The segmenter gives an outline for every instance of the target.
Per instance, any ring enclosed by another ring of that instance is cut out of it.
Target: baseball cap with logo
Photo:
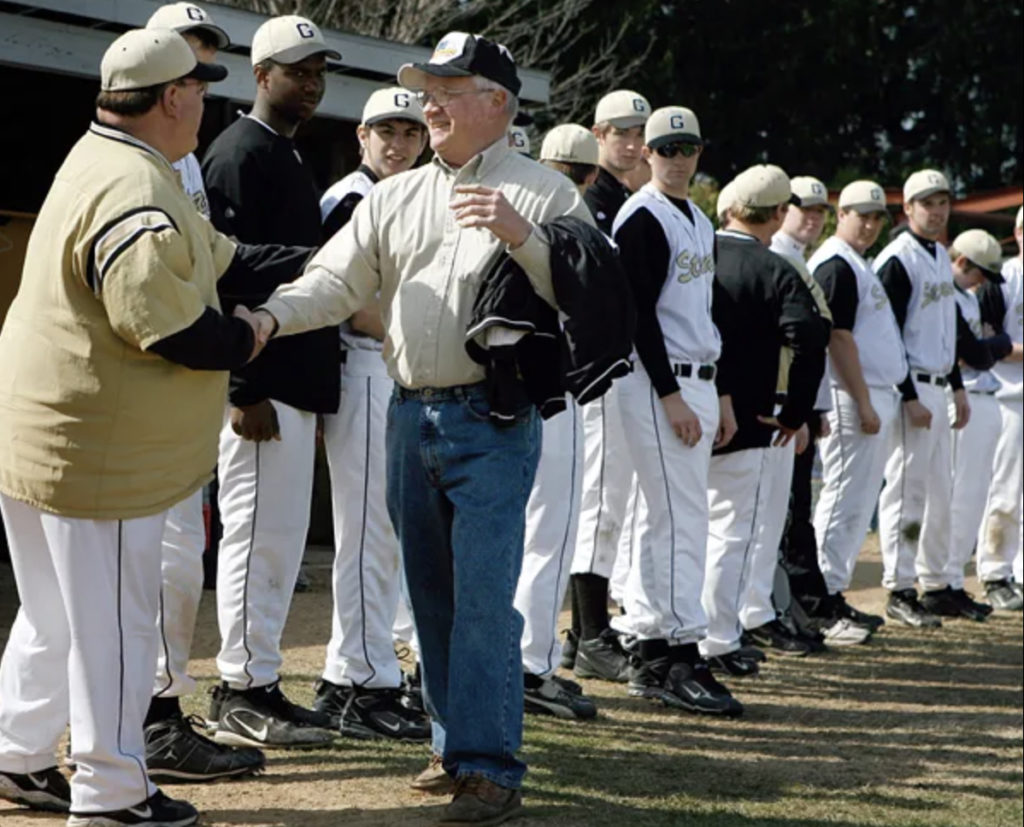
[[[986,231],[979,229],[972,229],[963,232],[955,238],[951,246],[955,251],[964,256],[974,265],[982,271],[986,278],[995,283],[1001,283],[1005,281],[1000,272],[1002,263],[1002,250],[997,240]]]
[[[645,143],[651,150],[670,143],[687,143],[703,146],[704,142],[696,115],[689,108],[673,106],[656,109],[645,123]]]
[[[510,148],[519,153],[531,158],[531,142],[528,134],[523,126],[512,125],[508,131],[508,144]]]
[[[906,181],[903,188],[903,194],[904,202],[909,202],[916,199],[923,199],[940,192],[951,193],[950,185],[944,174],[936,170],[925,169],[912,173]]]
[[[191,48],[181,35],[169,29],[135,29],[122,34],[108,48],[100,63],[101,89],[108,92],[137,90],[185,78],[193,78],[203,81],[221,81],[227,76],[227,69],[219,64],[198,62]]]
[[[209,33],[215,38],[218,49],[223,49],[230,45],[230,38],[223,29],[214,24],[207,12],[197,5],[187,2],[177,2],[161,6],[147,21],[146,28],[160,28],[169,29],[181,33],[199,28]]]
[[[555,126],[546,135],[542,143],[539,160],[546,160],[577,164],[583,164],[595,166],[598,164],[599,150],[598,142],[593,132],[578,124],[567,123]]]
[[[424,63],[408,63],[401,66],[397,76],[398,82],[407,89],[417,91],[425,88],[427,76],[444,77],[467,77],[479,75],[503,86],[514,95],[518,95],[521,85],[513,58],[506,47],[480,36],[461,32],[449,32],[437,44],[428,62]]]
[[[732,182],[733,192],[733,203],[748,207],[772,207],[792,202],[792,192],[789,178],[779,166],[768,164],[753,165],[738,175]]]
[[[642,125],[646,123],[651,114],[651,106],[645,97],[632,90],[621,89],[610,92],[601,98],[597,105],[595,112],[594,125],[607,123],[617,128],[624,129]]]
[[[407,90],[401,87],[392,87],[377,90],[371,94],[364,106],[362,117],[362,125],[369,126],[382,120],[393,119],[405,119],[426,126],[426,121],[421,106],[414,96]]]
[[[254,34],[251,49],[251,61],[254,66],[269,58],[280,64],[291,64],[299,62],[315,54],[322,54],[335,60],[341,60],[341,54],[328,46],[319,28],[311,21],[298,15],[285,15],[272,18],[263,23]]]
[[[828,200],[828,190],[822,181],[811,176],[798,176],[791,179],[790,183],[793,195],[798,199],[798,207],[805,208],[819,206],[831,207]]]
[[[868,180],[857,180],[845,186],[840,193],[838,204],[840,209],[851,210],[861,214],[867,214],[877,212],[886,212],[887,208],[885,192],[878,183]]]

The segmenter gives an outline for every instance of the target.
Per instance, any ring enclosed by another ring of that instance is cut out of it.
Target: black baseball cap
[[[462,32],[450,32],[439,41],[428,62],[403,64],[397,73],[398,82],[407,89],[418,90],[425,88],[427,75],[438,77],[466,77],[478,75],[498,83],[515,95],[519,93],[521,86],[514,61],[507,48],[483,37]]]

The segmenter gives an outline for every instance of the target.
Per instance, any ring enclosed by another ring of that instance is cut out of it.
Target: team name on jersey
[[[714,272],[714,261],[712,253],[702,256],[689,250],[683,250],[676,259],[676,265],[680,271],[677,276],[678,281],[685,284],[694,279]]]
[[[955,290],[952,282],[924,282],[922,285],[922,298],[921,307],[922,309],[932,303],[938,303],[943,299],[954,295]]]
[[[888,302],[888,296],[881,284],[871,284],[870,292],[874,303],[874,310],[881,310]]]

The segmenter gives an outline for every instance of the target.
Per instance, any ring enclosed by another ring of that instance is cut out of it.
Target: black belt
[[[993,396],[996,394],[996,390],[969,390],[969,393],[979,395],[986,395]]]
[[[704,364],[696,365],[689,363],[675,363],[673,366],[673,374],[678,377],[690,378],[696,369],[696,378],[707,381],[713,381],[717,372],[716,366],[712,364]]]
[[[775,405],[781,406],[785,404],[787,399],[787,392],[776,392],[774,399]]]
[[[400,398],[436,402],[487,398],[486,383],[482,381],[477,383],[444,387],[427,387],[415,389],[409,389],[395,383],[395,392]]]
[[[948,384],[948,380],[944,376],[925,373],[917,373],[915,377],[917,381],[928,384],[932,384],[939,387],[944,387]]]

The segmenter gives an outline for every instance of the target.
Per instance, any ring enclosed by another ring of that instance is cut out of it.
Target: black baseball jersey
[[[588,188],[583,199],[593,215],[598,228],[608,236],[612,236],[613,222],[621,207],[632,193],[617,179],[603,167],[599,167],[598,175],[594,184]]]

